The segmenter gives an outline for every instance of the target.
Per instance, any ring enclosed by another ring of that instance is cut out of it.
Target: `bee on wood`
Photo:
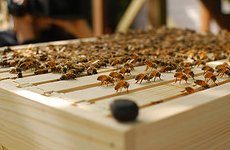
[[[129,84],[127,81],[121,80],[119,81],[118,81],[114,88],[116,91],[117,93],[119,90],[122,91],[122,87],[123,88],[127,89],[128,92]]]
[[[55,61],[48,61],[46,64],[46,68],[50,69],[56,66],[56,65]]]
[[[97,69],[94,67],[92,66],[90,67],[86,70],[88,75],[98,74],[97,73]]]
[[[230,68],[228,64],[226,63],[222,63],[224,64],[218,65],[215,67],[217,73],[217,77],[218,76],[222,78],[225,74],[226,75],[230,77]]]
[[[154,83],[157,77],[161,80],[161,73],[159,71],[155,70],[153,71],[149,74],[149,76],[148,80],[151,80],[154,76]]]
[[[200,60],[204,60],[208,58],[207,55],[208,54],[204,51],[200,51],[198,55]]]
[[[217,70],[223,68],[228,68],[229,67],[228,63],[224,62],[224,63],[216,66],[215,69]]]
[[[109,83],[114,84],[115,80],[114,82],[114,79],[109,76],[105,75],[102,75],[98,76],[97,80],[100,81],[101,81],[101,85],[107,84],[106,85],[108,86]]]
[[[117,66],[121,64],[121,61],[117,59],[116,59],[111,62],[111,66]]]
[[[217,76],[221,78],[226,74],[228,74],[229,70],[225,68],[220,68],[216,70],[217,74]]]
[[[130,71],[133,71],[134,69],[134,65],[131,63],[126,63],[125,62],[124,67],[130,69]]]
[[[67,66],[63,66],[62,69],[61,69],[64,74],[67,73],[68,69],[68,67]]]
[[[194,63],[195,66],[199,67],[201,65],[206,65],[206,61],[202,60],[196,60]]]
[[[193,82],[195,83],[195,84],[200,86],[204,88],[209,88],[210,87],[205,81],[201,80],[197,80]]]
[[[142,73],[138,74],[135,78],[137,84],[140,80],[140,85],[144,79],[145,80],[149,81],[149,78],[147,74]]]
[[[45,69],[39,69],[35,71],[34,72],[35,75],[43,74],[48,73],[48,69],[44,68]]]
[[[51,68],[51,72],[56,73],[62,73],[62,66],[61,65],[57,65]]]
[[[114,71],[115,72],[112,72],[108,75],[114,79],[119,80],[124,80],[124,76],[123,75],[119,73]]]
[[[18,78],[23,78],[22,72],[18,72],[17,77]]]
[[[165,66],[161,67],[159,71],[162,73],[170,72],[171,71],[175,69],[173,66]]]
[[[8,60],[8,63],[10,67],[13,67],[17,65],[18,63],[18,61],[16,60]]]
[[[181,91],[182,92],[188,92],[186,93],[190,94],[195,92],[195,89],[191,87],[185,87],[185,90]]]
[[[106,67],[107,66],[106,63],[100,60],[97,60],[93,62],[90,64],[96,68]]]
[[[188,78],[184,73],[180,72],[176,72],[174,75],[175,79],[176,77],[175,84],[178,80],[181,84],[182,79],[183,80],[187,83],[189,82],[187,82]]]
[[[80,74],[81,72],[79,69],[75,68],[74,69],[70,69],[66,72],[68,73],[72,73],[76,75],[76,76]]]
[[[183,62],[179,63],[179,66],[184,67],[192,67],[193,65],[193,63],[189,62]]]
[[[195,75],[193,71],[189,68],[185,68],[185,70],[184,68],[182,72],[188,76],[190,76],[193,80],[195,76]]]
[[[210,80],[212,80],[215,85],[217,83],[215,83],[217,79],[213,72],[207,71],[204,75],[205,81],[208,82]]]
[[[72,80],[76,78],[76,75],[73,73],[67,72],[67,73],[62,75],[60,78],[60,80]]]
[[[21,68],[17,67],[16,68],[16,72],[22,72]]]
[[[146,70],[151,69],[152,70],[153,69],[157,69],[158,65],[157,67],[157,64],[154,63],[149,60],[148,60],[146,61],[145,62],[146,67],[145,71],[148,71]]]
[[[207,71],[214,72],[214,69],[212,67],[205,65],[207,66],[202,67],[202,70],[204,71],[204,75]]]
[[[132,74],[130,72],[132,71],[128,68],[121,68],[119,72],[120,73],[123,75],[128,74]]]
[[[17,71],[15,67],[11,67],[10,71],[8,72],[12,74],[17,74]]]
[[[33,64],[32,62],[23,62],[25,63],[21,63],[18,67],[22,69],[23,70],[27,70],[31,68]]]

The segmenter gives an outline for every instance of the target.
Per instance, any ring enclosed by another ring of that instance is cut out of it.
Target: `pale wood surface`
[[[54,149],[72,149],[129,150],[140,150],[144,149],[149,150],[153,147],[157,149],[165,149],[169,148],[178,149],[184,149],[185,146],[189,145],[187,149],[207,149],[210,143],[220,149],[225,149],[225,146],[229,146],[229,140],[230,134],[228,130],[229,122],[229,115],[230,83],[228,83],[188,95],[181,95],[184,87],[193,84],[193,80],[189,79],[189,84],[181,83],[174,83],[173,73],[163,73],[162,80],[147,82],[145,81],[141,84],[135,84],[134,75],[144,71],[145,67],[136,67],[131,76],[126,76],[126,80],[130,83],[130,87],[129,92],[124,91],[120,93],[116,93],[112,86],[100,86],[100,83],[95,79],[102,74],[108,74],[112,68],[106,69],[97,75],[80,77],[73,81],[57,81],[61,74],[54,74],[50,73],[42,75],[30,76],[20,79],[5,79],[0,82],[0,120],[0,140],[0,144],[11,150],[29,150],[33,149],[37,150]],[[134,100],[141,107],[140,111],[140,115],[137,122],[132,123],[119,123],[110,117],[109,105],[111,101],[118,98],[128,98]],[[201,68],[194,68],[193,71],[197,74],[196,79],[203,79]],[[142,107],[161,100],[169,101],[158,105],[150,105],[147,107]],[[223,61],[209,62],[210,66],[214,67],[219,64],[223,63]],[[226,77],[222,79],[218,78],[218,82],[224,81],[229,82],[229,78]],[[1,77],[7,77],[7,72],[3,70],[0,74]],[[170,98],[179,95],[179,98]]]

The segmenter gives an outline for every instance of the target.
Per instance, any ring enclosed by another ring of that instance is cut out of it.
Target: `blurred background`
[[[103,34],[108,34],[116,32],[125,32],[131,29],[145,29],[158,28],[162,26],[172,27],[187,28],[195,30],[202,33],[209,32],[217,33],[221,28],[225,29],[229,29],[230,20],[229,16],[230,12],[230,0],[217,0],[213,1],[209,0],[77,0],[79,1],[71,0],[0,0],[0,29],[3,33],[0,34],[0,40],[5,38],[4,36],[10,32],[11,36],[13,35],[14,40],[7,40],[12,42],[11,43],[7,42],[1,44],[0,46],[8,45],[23,44],[49,41],[99,36]]]

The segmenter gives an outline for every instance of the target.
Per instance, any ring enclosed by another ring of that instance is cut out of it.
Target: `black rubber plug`
[[[130,100],[124,99],[117,99],[112,102],[110,106],[113,117],[117,120],[121,122],[128,122],[136,120],[137,117],[139,112],[139,109],[136,103]]]

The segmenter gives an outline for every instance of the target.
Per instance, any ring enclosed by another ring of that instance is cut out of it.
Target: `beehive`
[[[59,81],[61,74],[48,73],[39,75],[35,75],[30,71],[23,73],[24,78],[15,78],[16,75],[8,72],[10,68],[0,68],[0,96],[1,94],[0,103],[0,145],[2,150],[62,150],[66,149],[71,150],[90,150],[94,149],[103,150],[141,150],[164,149],[228,149],[230,146],[230,134],[229,130],[230,120],[230,80],[228,77],[218,78],[218,85],[205,90],[198,88],[197,92],[190,94],[183,92],[185,87],[189,86],[193,86],[193,80],[189,79],[188,83],[175,83],[174,72],[162,73],[162,80],[151,81],[136,85],[134,77],[145,70],[145,66],[141,65],[136,67],[126,79],[130,85],[129,91],[116,92],[111,85],[107,86],[101,86],[97,79],[98,75],[108,74],[118,68],[107,66],[109,67],[99,69],[98,74],[80,77],[75,80]],[[140,108],[140,114],[136,122],[124,123],[120,123],[112,118],[109,108],[109,104],[115,99],[124,98],[130,99],[136,102]],[[196,75],[195,79],[203,79],[203,72],[200,67],[195,67],[192,69]],[[227,59],[209,62],[208,65],[213,67],[228,61]],[[56,42],[51,44],[69,44],[77,41]],[[15,48],[26,48],[24,46]],[[48,45],[48,42],[41,45]]]

